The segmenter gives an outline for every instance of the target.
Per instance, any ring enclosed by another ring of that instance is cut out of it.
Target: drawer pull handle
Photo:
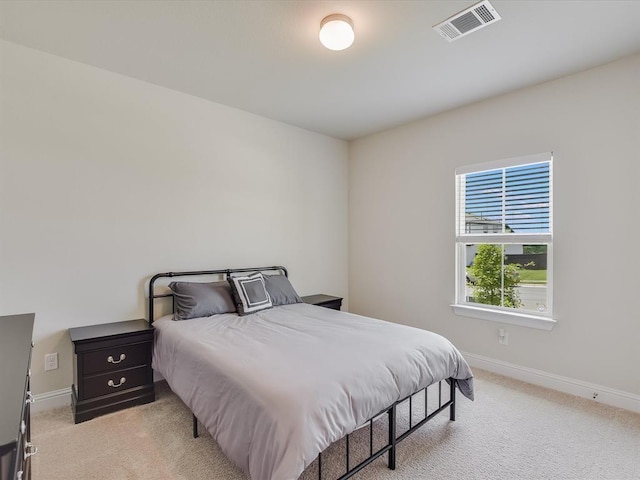
[[[126,355],[123,353],[122,353],[119,358],[119,360],[114,360],[113,356],[109,356],[107,359],[107,362],[110,363],[117,364],[121,362],[126,359]]]
[[[31,391],[27,391],[26,393],[26,397],[25,402],[27,404],[35,403],[35,399],[34,399],[32,394]]]
[[[23,471],[21,470],[17,472],[16,476],[16,480],[22,480],[23,478]]]
[[[26,424],[24,420],[21,421],[20,429],[20,433],[24,435],[26,431]]]
[[[118,384],[115,384],[113,380],[110,380],[107,382],[108,386],[115,388],[119,387],[125,383],[126,382],[126,378],[121,376],[120,381]]]
[[[37,447],[30,442],[27,442],[25,445],[24,454],[24,458],[25,460],[34,455],[38,453],[38,451]]]

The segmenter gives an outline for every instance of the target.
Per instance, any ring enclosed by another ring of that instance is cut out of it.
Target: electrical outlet
[[[509,343],[509,335],[507,331],[503,328],[500,328],[498,338],[499,344],[504,345],[508,345]]]
[[[58,353],[52,353],[48,354],[45,354],[45,371],[48,371],[58,369]]]

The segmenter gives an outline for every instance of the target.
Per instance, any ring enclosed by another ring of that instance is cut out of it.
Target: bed
[[[445,338],[431,332],[294,301],[244,313],[229,312],[203,316],[196,307],[190,318],[177,322],[177,313],[169,313],[154,320],[154,301],[168,297],[181,299],[177,291],[162,291],[156,282],[161,279],[190,276],[217,275],[225,279],[252,278],[250,285],[259,284],[256,276],[242,277],[246,274],[276,273],[281,276],[267,278],[285,282],[287,275],[285,267],[275,267],[162,273],[154,276],[149,283],[149,315],[155,329],[153,368],[165,378],[170,387],[191,410],[194,416],[194,437],[197,433],[196,418],[205,426],[230,460],[249,474],[253,480],[295,480],[317,458],[319,479],[323,479],[322,452],[334,442],[346,436],[346,469],[340,479],[349,478],[381,455],[388,454],[389,468],[395,468],[396,445],[434,416],[449,409],[451,421],[455,419],[456,388],[469,399],[473,400],[473,380],[471,370],[457,349]],[[396,407],[432,385],[439,389],[439,405],[422,419],[400,435],[396,435]],[[349,435],[364,425],[373,430],[373,419],[388,414],[388,443],[375,450],[371,439],[369,457],[353,465],[349,462]],[[239,312],[244,307],[233,291]],[[266,296],[275,301],[279,298],[276,292]],[[442,399],[443,384],[446,392],[444,403]]]

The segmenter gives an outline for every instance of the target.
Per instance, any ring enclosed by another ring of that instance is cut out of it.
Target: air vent
[[[450,42],[458,39],[488,25],[500,20],[500,16],[488,0],[484,0],[456,14],[444,21],[434,26],[433,29],[439,34]]]

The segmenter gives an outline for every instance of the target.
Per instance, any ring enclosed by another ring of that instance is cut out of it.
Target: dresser
[[[0,317],[0,361],[2,365],[0,372],[0,480],[29,480],[31,476],[30,457],[38,451],[30,442],[30,404],[32,400],[30,389],[30,367],[32,344],[32,337],[35,314],[25,314],[4,316]]]
[[[74,369],[74,383],[72,387],[72,406],[76,424],[101,415],[137,405],[153,402],[155,397],[151,364],[153,340],[153,329],[144,318],[133,320],[68,329],[70,338],[73,343],[75,356]]]
[[[340,310],[343,298],[337,297],[324,294],[315,294],[301,297],[304,303],[306,303],[336,310]]]

